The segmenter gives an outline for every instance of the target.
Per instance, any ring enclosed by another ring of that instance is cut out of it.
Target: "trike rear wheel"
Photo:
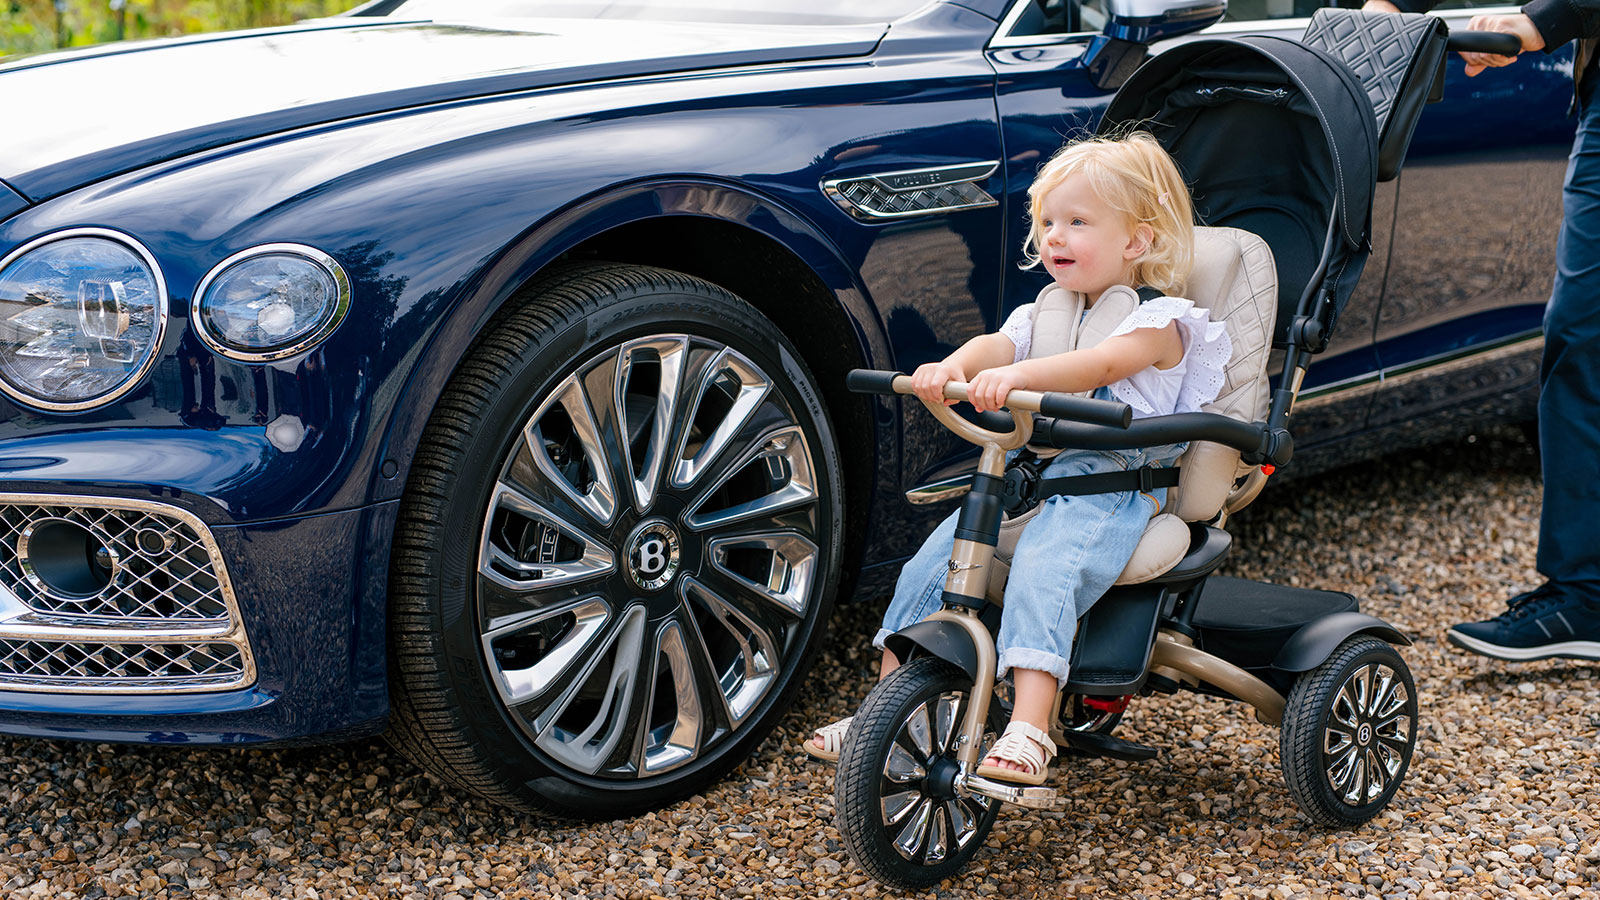
[[[960,870],[985,841],[1002,804],[990,798],[958,796],[952,787],[959,765],[956,756],[961,722],[971,701],[972,680],[952,663],[926,656],[906,663],[875,687],[857,713],[836,770],[836,824],[848,851],[867,874],[883,883],[911,891],[931,886]]]
[[[1369,821],[1388,804],[1404,777],[1415,746],[1417,707],[1415,685],[1405,661],[1391,645],[1372,636],[1358,635],[1345,640],[1320,666],[1299,676],[1287,698],[1280,740],[1280,756],[1287,787],[1301,809],[1319,825],[1345,827]]]

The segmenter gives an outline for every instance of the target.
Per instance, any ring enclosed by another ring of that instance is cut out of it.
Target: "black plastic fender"
[[[1356,634],[1370,634],[1391,643],[1406,646],[1414,643],[1407,635],[1380,619],[1358,612],[1338,612],[1308,623],[1293,634],[1280,650],[1273,663],[1274,668],[1290,672],[1306,672],[1325,661],[1344,640]]]
[[[953,622],[933,620],[919,622],[885,638],[885,646],[903,663],[907,661],[919,650],[954,664],[976,681],[978,675],[977,652],[968,630]]]

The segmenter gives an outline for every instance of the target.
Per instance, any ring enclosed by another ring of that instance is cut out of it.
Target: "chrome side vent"
[[[874,221],[938,214],[997,205],[998,201],[978,185],[996,172],[1000,162],[992,160],[981,162],[914,170],[908,170],[824,181],[821,188],[837,205],[856,218],[866,221]]]

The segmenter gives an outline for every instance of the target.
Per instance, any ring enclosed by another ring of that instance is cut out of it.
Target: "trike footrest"
[[[963,779],[957,787],[966,792],[988,797],[1006,803],[1033,809],[1062,809],[1066,803],[1055,788],[1040,786],[1027,786],[1001,782],[972,775]]]
[[[1128,741],[1111,735],[1088,732],[1069,732],[1064,735],[1069,748],[1084,754],[1097,757],[1108,757],[1130,761],[1138,761],[1152,759],[1160,754],[1159,748]]]
[[[1163,585],[1145,583],[1114,588],[1092,606],[1080,621],[1064,691],[1068,693],[1095,696],[1114,696],[1135,693],[1144,683],[1155,634],[1166,596]]]

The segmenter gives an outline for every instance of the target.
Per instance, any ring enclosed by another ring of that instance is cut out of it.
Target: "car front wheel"
[[[701,789],[744,760],[785,711],[814,655],[832,606],[840,561],[842,502],[838,450],[815,382],[789,340],[755,308],[715,285],[664,269],[598,264],[567,268],[531,284],[486,328],[437,403],[409,476],[391,562],[392,741],[424,768],[496,802],[523,809],[589,818],[620,816],[659,806]]]

